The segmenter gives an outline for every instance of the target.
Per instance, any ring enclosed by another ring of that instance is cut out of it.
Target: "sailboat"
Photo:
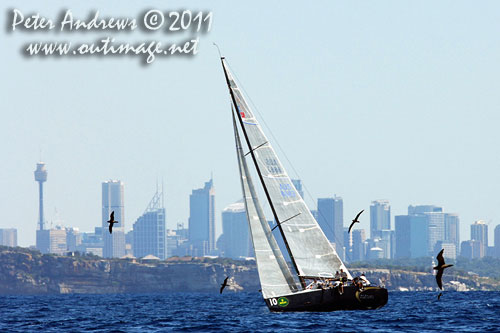
[[[297,191],[235,81],[227,65],[225,58],[220,57],[232,103],[233,125],[240,177],[246,211],[254,248],[262,295],[269,309],[274,312],[293,311],[322,311],[368,309],[376,309],[385,305],[388,300],[387,289],[376,286],[364,286],[360,283],[352,283],[353,279],[349,272]],[[276,224],[272,229],[265,216],[254,186],[246,157],[250,157]],[[274,236],[279,232],[291,261],[291,267],[287,264]],[[335,273],[342,270],[345,274],[343,281],[337,281]],[[245,153],[239,134],[238,125],[246,143],[247,152]]]

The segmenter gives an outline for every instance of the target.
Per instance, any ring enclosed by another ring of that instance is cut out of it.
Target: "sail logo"
[[[291,198],[295,197],[295,192],[292,187],[291,184],[280,184],[280,192],[283,198]]]
[[[289,302],[289,300],[285,297],[281,297],[279,298],[278,299],[278,304],[280,307],[284,307],[288,306]]]
[[[266,165],[269,172],[270,173],[274,175],[279,175],[283,173],[283,171],[276,160],[277,159],[271,158],[266,158],[264,162],[265,162]]]

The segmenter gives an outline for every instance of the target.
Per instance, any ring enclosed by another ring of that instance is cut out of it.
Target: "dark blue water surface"
[[[391,292],[387,305],[381,309],[369,311],[341,311],[325,313],[270,313],[259,293],[236,293],[214,294],[190,293],[152,294],[26,296],[0,296],[0,332],[55,331],[77,332],[82,331],[112,332],[183,331],[253,331],[314,332],[323,331],[374,332],[407,331],[411,332],[440,331],[500,332],[500,292],[445,292],[440,301],[436,301],[436,293],[424,292]]]

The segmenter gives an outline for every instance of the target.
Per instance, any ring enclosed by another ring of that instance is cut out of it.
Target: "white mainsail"
[[[254,188],[253,184],[243,152],[234,116],[233,114],[233,122],[236,145],[241,181],[248,221],[252,237],[252,239],[261,286],[262,293],[264,298],[277,297],[283,295],[289,294],[298,290],[295,282],[279,248],[266,219],[264,215]]]
[[[333,277],[336,271],[344,270],[350,279],[352,278],[331,244],[328,240],[302,198],[298,193],[260,126],[252,111],[251,111],[227,66],[224,57],[222,62],[233,101],[237,110],[237,115],[249,147],[255,158],[256,166],[260,173],[276,216],[284,235],[293,261],[300,277]],[[336,237],[343,237],[341,234]]]

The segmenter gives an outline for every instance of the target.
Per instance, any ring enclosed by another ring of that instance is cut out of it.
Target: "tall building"
[[[395,217],[395,233],[396,241],[395,258],[414,258],[423,257],[428,255],[428,217],[422,214],[417,215],[403,215]]]
[[[162,260],[166,259],[166,230],[165,211],[163,203],[163,192],[159,192],[157,191],[143,214],[137,220],[133,225],[133,255],[138,258],[144,257],[148,255],[152,255],[161,259]]]
[[[383,251],[383,258],[388,259],[392,259],[394,258],[395,246],[395,234],[394,230],[389,230],[385,229],[379,231],[380,236],[377,238],[378,242],[377,243],[377,247],[381,248]]]
[[[500,258],[500,224],[496,226],[494,230],[494,253],[497,258]]]
[[[224,257],[228,257],[236,259],[242,257],[246,257],[253,256],[252,245],[246,213],[244,202],[240,201],[241,202],[233,203],[225,208],[222,213],[222,224],[223,232],[221,236],[221,248],[219,248],[223,254]]]
[[[47,181],[47,172],[46,167],[44,162],[39,162],[34,172],[35,181],[39,183],[39,216],[37,225],[36,240],[36,248],[43,253],[49,253],[47,252],[43,252],[42,249],[47,249],[47,240],[48,235],[43,232],[45,228],[44,212],[43,197],[43,183]]]
[[[302,181],[299,179],[291,179],[292,182],[297,191],[301,197],[303,200],[304,198],[304,194],[303,190]]]
[[[445,223],[445,242],[449,242],[454,244],[456,249],[455,257],[458,256],[460,247],[460,225],[459,218],[457,214],[452,214],[446,213],[444,217]]]
[[[331,198],[319,198],[317,205],[317,221],[328,239],[331,243],[335,243],[335,248],[338,255],[342,257],[343,255],[344,240],[343,233],[343,199],[338,196]]]
[[[212,178],[207,182],[206,182],[203,188],[193,190],[190,196],[189,236],[189,240],[193,256],[204,256],[209,254],[215,250],[215,190]]]
[[[442,207],[431,205],[420,205],[414,206],[410,205],[408,208],[408,215],[413,216],[417,216],[422,215],[426,217],[428,222],[428,232],[427,255],[435,255],[436,251],[440,251],[441,249],[439,244],[450,242],[454,243],[456,248],[458,247],[459,235],[458,229],[459,225],[458,215],[454,214],[448,214],[444,213]],[[446,229],[446,225],[448,225],[448,229]]]
[[[0,229],[0,246],[4,246],[15,247],[17,246],[17,229],[10,228],[8,229]]]
[[[441,250],[437,244],[441,241],[445,241],[445,214],[442,212],[428,212],[423,214],[428,217],[429,239],[428,248],[429,254],[436,253]]]
[[[108,258],[119,258],[125,255],[125,237],[124,192],[124,183],[118,180],[110,180],[102,183],[102,224],[103,246],[103,257]],[[106,222],[110,219],[110,213],[114,211],[114,219],[119,222],[113,226],[111,235],[108,230],[109,224]]]
[[[354,229],[351,231],[352,235],[352,247],[351,245],[352,251],[351,250],[352,256],[351,262],[352,260],[352,262],[365,260],[365,246],[364,244],[366,240],[365,230],[363,229]]]
[[[481,258],[484,256],[484,252],[482,252],[483,249],[480,241],[476,240],[469,240],[467,241],[463,241],[461,244],[461,256],[470,259],[474,259]]]
[[[380,236],[380,230],[391,230],[391,225],[390,221],[391,219],[390,206],[388,200],[376,200],[372,202],[370,208],[370,236],[372,239]]]
[[[488,226],[484,221],[480,220],[474,222],[471,226],[471,240],[476,240],[480,242],[480,248],[481,246],[480,254],[481,252],[480,257],[482,257],[486,255],[488,246]]]

